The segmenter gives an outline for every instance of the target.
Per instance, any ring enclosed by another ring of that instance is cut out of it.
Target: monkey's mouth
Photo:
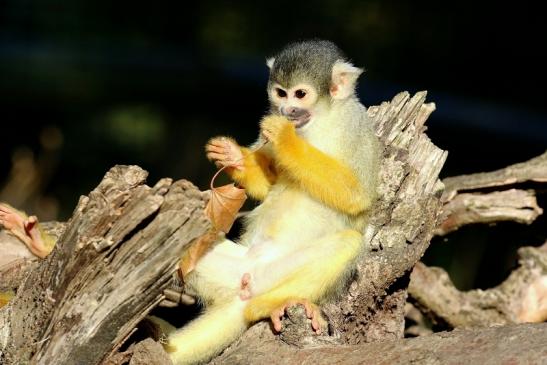
[[[300,128],[304,126],[310,122],[311,117],[312,116],[308,113],[305,114],[300,116],[296,118],[289,118],[290,121],[294,124],[295,128]]]

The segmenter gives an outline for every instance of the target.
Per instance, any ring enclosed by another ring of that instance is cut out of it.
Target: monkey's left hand
[[[284,117],[275,115],[271,115],[273,116],[268,116],[263,119],[260,125],[261,133],[266,139],[275,145],[281,143],[283,135],[293,133],[295,129],[294,124]]]

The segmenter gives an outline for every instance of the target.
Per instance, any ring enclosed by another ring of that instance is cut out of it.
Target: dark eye
[[[287,95],[286,91],[283,90],[279,88],[276,88],[275,90],[276,92],[278,97],[283,98],[287,96]]]
[[[304,90],[300,89],[295,91],[295,97],[299,99],[301,99],[305,97],[306,96],[306,92]]]

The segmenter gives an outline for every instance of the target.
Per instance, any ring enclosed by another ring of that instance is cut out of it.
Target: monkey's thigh
[[[235,295],[239,292],[241,283],[241,278],[247,266],[247,261],[244,257],[248,248],[229,240],[224,240],[218,244],[197,263],[194,271],[189,274],[187,279],[186,290],[189,294],[196,295],[207,301],[213,301],[220,298],[231,297]]]
[[[360,251],[362,239],[362,234],[354,230],[343,230],[331,235],[326,236],[308,244],[298,245],[299,249],[260,267],[255,267],[252,284],[252,290],[255,297],[250,304],[256,299],[256,303],[260,303],[260,298],[276,302],[294,298],[301,298],[316,301],[329,292],[343,286],[347,277],[351,272],[352,264]]]

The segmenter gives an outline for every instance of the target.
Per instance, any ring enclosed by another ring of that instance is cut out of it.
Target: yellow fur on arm
[[[275,182],[276,176],[272,170],[270,164],[270,159],[263,153],[259,151],[252,151],[248,148],[240,147],[244,157],[244,171],[234,169],[230,176],[245,188],[248,195],[257,200],[263,200],[266,196],[272,184]]]
[[[286,125],[281,132],[275,147],[278,165],[297,183],[312,196],[332,207],[350,215],[357,215],[368,209],[369,202],[358,179],[349,167],[327,155],[296,135],[293,125]]]

